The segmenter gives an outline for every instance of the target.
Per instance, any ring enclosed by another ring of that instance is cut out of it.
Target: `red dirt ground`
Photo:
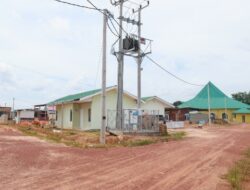
[[[125,148],[95,149],[86,149],[72,148],[59,144],[55,144],[46,142],[33,137],[24,136],[13,129],[2,126],[0,126],[0,189],[8,190],[11,189],[23,189],[27,190],[32,189],[78,189],[129,190],[133,189],[144,190],[219,190],[230,189],[228,185],[221,177],[233,164],[237,160],[241,158],[241,153],[248,147],[250,147],[250,127],[226,128],[184,129],[189,133],[188,137],[184,140],[172,142],[155,144],[141,147]]]

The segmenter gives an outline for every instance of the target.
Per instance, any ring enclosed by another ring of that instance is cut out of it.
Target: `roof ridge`
[[[50,105],[58,103],[68,102],[79,99],[89,96],[101,91],[103,89],[99,88],[97,89],[95,89],[86,91],[73,94],[68,95],[57,99],[51,102],[50,102],[46,104]],[[112,86],[106,87],[106,89],[110,89],[111,88],[116,87],[116,85],[114,85]]]

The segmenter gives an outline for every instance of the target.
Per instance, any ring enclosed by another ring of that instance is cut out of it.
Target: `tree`
[[[232,97],[236,100],[237,100],[246,104],[249,104],[250,106],[250,90],[247,94],[247,92],[240,92],[233,94],[232,93]]]
[[[177,107],[183,103],[182,101],[177,101],[172,104],[176,107]]]

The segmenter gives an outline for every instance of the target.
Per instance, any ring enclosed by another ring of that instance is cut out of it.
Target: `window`
[[[70,122],[72,122],[72,114],[73,116],[72,110],[70,110]]]
[[[88,109],[88,121],[91,122],[91,109]]]
[[[56,122],[58,119],[58,111],[56,111]]]
[[[228,118],[228,115],[225,113],[222,114],[222,119],[225,120],[229,119]]]
[[[242,115],[242,123],[245,123],[246,122],[246,118],[245,115]]]
[[[215,113],[212,113],[210,114],[210,118],[213,122],[216,118],[216,117]]]

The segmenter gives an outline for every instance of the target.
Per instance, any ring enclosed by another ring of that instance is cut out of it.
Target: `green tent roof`
[[[177,107],[181,108],[185,108],[202,109],[207,110],[208,108],[208,92],[210,92],[210,108],[213,109],[225,109],[225,108],[229,109],[233,109],[250,108],[250,106],[246,104],[242,103],[231,98],[230,98],[226,95],[212,83],[210,81],[198,94],[197,96],[190,100],[186,102]]]
[[[53,105],[63,103],[74,101],[80,100],[81,99],[95,94],[102,91],[100,90],[102,89],[95,89],[97,90],[93,90],[80,93],[66,96],[58,99],[52,102],[48,103],[48,105]]]
[[[250,114],[250,110],[246,108],[242,108],[238,110],[232,113],[236,114]]]

